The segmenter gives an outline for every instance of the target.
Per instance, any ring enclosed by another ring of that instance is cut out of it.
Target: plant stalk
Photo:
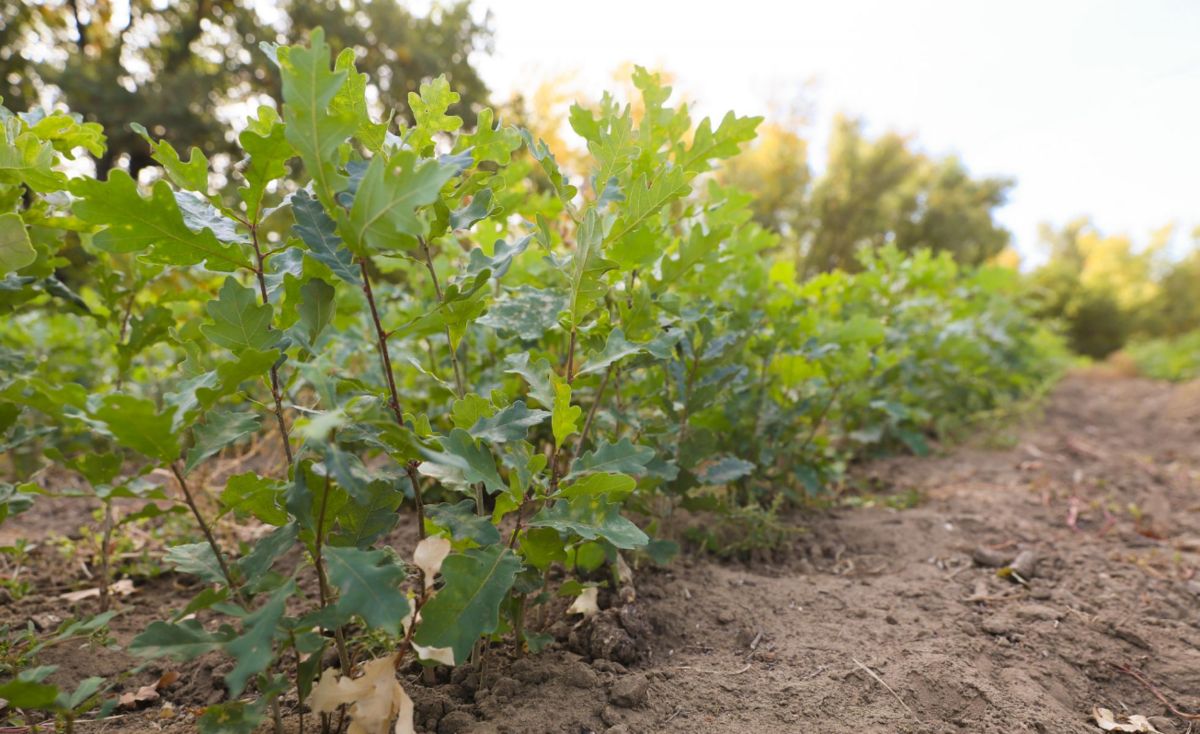
[[[183,474],[174,461],[170,466],[185,496],[185,500],[191,511],[208,543],[213,551],[228,586],[243,607],[249,610],[250,606],[241,590],[235,583],[232,573],[210,526],[205,520],[197,505]]]
[[[465,382],[461,370],[449,328],[447,325],[445,331],[450,349],[450,355],[455,377],[457,397],[461,400],[465,395]],[[444,304],[444,297],[433,263],[429,247],[423,238],[418,239],[426,259],[426,265],[432,279],[439,305]]]
[[[318,514],[314,546],[314,564],[316,568],[318,580],[320,607],[325,608],[330,603],[331,595],[323,561],[323,548],[325,516],[330,488],[330,478],[326,475],[323,497],[320,510]],[[342,630],[340,626],[334,629],[335,641],[343,675],[350,675],[351,662]]]
[[[274,411],[281,434],[288,466],[291,467],[293,463],[293,457],[289,434],[283,414],[277,363],[271,365],[270,372],[272,397],[274,401]],[[251,237],[256,257],[256,274],[262,301],[264,305],[270,305],[265,279],[264,268],[264,260],[259,243],[257,224],[250,225]],[[268,322],[268,330],[273,328]]]

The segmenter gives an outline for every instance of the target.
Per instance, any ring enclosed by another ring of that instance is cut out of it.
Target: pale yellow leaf
[[[444,560],[449,554],[451,550],[451,542],[448,538],[440,537],[429,537],[420,541],[414,553],[414,563],[424,574],[425,590],[431,588]]]
[[[592,587],[586,589],[579,595],[568,609],[566,614],[581,614],[586,615],[600,611],[598,605],[598,587]]]

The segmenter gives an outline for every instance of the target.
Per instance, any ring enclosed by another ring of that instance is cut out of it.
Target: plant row
[[[478,657],[489,642],[510,641],[516,654],[538,651],[552,639],[526,620],[558,595],[578,596],[574,610],[594,609],[597,585],[620,580],[619,554],[666,563],[678,550],[670,520],[681,508],[738,518],[751,530],[729,544],[777,542],[758,533],[774,507],[836,490],[849,461],[903,448],[921,452],[938,425],[1018,398],[1054,372],[1058,342],[1026,314],[1013,274],[997,269],[962,271],[948,258],[885,249],[862,254],[863,271],[798,282],[794,261],[750,217],[751,194],[718,184],[710,172],[753,137],[760,118],[693,119],[686,105],[668,106],[671,89],[640,67],[632,78],[641,98],[623,106],[607,94],[595,109],[572,107],[569,124],[591,156],[589,171],[564,172],[545,143],[480,109],[472,133],[449,111],[459,98],[441,77],[409,96],[413,126],[374,115],[351,50],[333,60],[320,30],[306,46],[262,48],[279,66],[281,105],[260,107],[237,134],[242,160],[208,160],[197,147],[185,154],[139,127],[163,175],[144,183],[115,168],[104,182],[87,176],[83,153],[103,154],[102,128],[61,111],[0,112],[0,307],[11,313],[0,331],[0,434],[19,480],[0,486],[0,522],[51,490],[31,476],[49,463],[78,475],[103,506],[101,615],[80,623],[99,629],[110,617],[108,549],[124,524],[187,516],[195,541],[171,546],[166,561],[203,582],[202,591],[128,645],[137,656],[183,660],[218,651],[232,658],[227,702],[209,707],[199,721],[203,732],[247,732],[278,711],[280,696],[295,687],[302,706],[324,714],[348,706],[353,732],[411,731],[412,704],[394,672],[407,663],[456,665]],[[71,693],[49,685],[54,670],[30,665],[0,687],[11,708],[51,711],[69,724],[85,710],[111,708],[114,682],[91,678]],[[229,548],[215,527],[229,518],[254,519],[272,530],[251,548]],[[220,474],[220,459],[252,443],[271,446],[252,470]],[[389,642],[374,659],[353,659],[354,637],[365,630]],[[416,547],[394,549],[383,542],[402,520],[415,525]],[[554,589],[546,580],[554,563],[574,568],[580,576]],[[329,648],[336,649],[340,672],[318,669]],[[698,539],[720,552],[733,547],[710,533]],[[317,591],[305,598],[300,581],[315,573]],[[122,515],[122,497],[148,501]],[[586,574],[608,562],[611,576]]]

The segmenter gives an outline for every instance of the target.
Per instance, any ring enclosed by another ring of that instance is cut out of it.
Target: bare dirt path
[[[497,648],[483,679],[471,669],[444,672],[440,685],[427,689],[410,673],[406,684],[416,701],[418,730],[452,734],[649,734],[657,732],[1052,733],[1101,731],[1090,718],[1094,706],[1145,716],[1164,734],[1200,731],[1200,723],[1174,715],[1144,684],[1118,668],[1137,671],[1183,713],[1200,713],[1200,521],[1200,388],[1086,373],[1068,377],[1057,387],[1042,415],[1017,430],[1010,448],[952,447],[933,457],[888,459],[861,468],[857,475],[898,494],[918,490],[924,499],[912,509],[842,509],[801,520],[809,527],[789,559],[777,564],[721,562],[707,557],[682,557],[668,570],[641,569],[634,576],[635,600],[578,629],[561,620],[549,629],[561,640],[539,656],[512,662]],[[174,719],[159,719],[159,702],[111,723],[82,725],[78,731],[196,731],[187,711],[221,699],[221,659],[202,659],[183,667],[167,662],[128,681],[130,691],[174,667],[183,675],[162,697],[178,706]],[[146,584],[113,628],[122,643],[172,606],[170,575]],[[79,657],[64,650],[61,661],[77,676],[113,673],[128,663],[122,652]],[[0,606],[0,624],[53,611],[53,600],[29,598]],[[1037,562],[1019,561],[1028,584],[998,577],[996,566],[1028,550]],[[631,641],[642,654],[628,665],[577,653],[601,650],[629,662],[634,651],[622,644]]]

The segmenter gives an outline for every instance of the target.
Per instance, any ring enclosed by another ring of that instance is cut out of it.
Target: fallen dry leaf
[[[76,602],[81,600],[100,596],[100,590],[97,586],[92,588],[61,594],[58,598],[70,602]],[[110,594],[118,595],[123,597],[128,596],[136,590],[133,581],[129,579],[122,579],[110,585],[109,588]]]
[[[180,675],[177,671],[166,671],[155,684],[155,688],[159,690],[165,689],[179,679]]]
[[[412,702],[397,680],[395,670],[395,654],[368,662],[363,667],[363,675],[356,679],[339,675],[332,668],[324,671],[317,686],[312,691],[311,704],[313,711],[328,714],[343,705],[350,704],[349,713],[352,720],[347,734],[385,734],[394,718],[399,717],[395,729],[396,734],[408,734],[414,731]]]
[[[119,704],[123,707],[132,709],[136,709],[140,703],[155,701],[160,697],[156,686],[142,686],[135,692],[122,694],[119,699]]]
[[[1135,715],[1127,717],[1121,715],[1121,719],[1126,719],[1127,723],[1119,723],[1111,710],[1104,708],[1093,708],[1093,717],[1099,727],[1105,731],[1162,734],[1152,726],[1146,717],[1139,715]]]
[[[581,614],[586,615],[600,611],[598,605],[598,587],[592,587],[586,589],[579,595],[568,609],[566,614]]]

